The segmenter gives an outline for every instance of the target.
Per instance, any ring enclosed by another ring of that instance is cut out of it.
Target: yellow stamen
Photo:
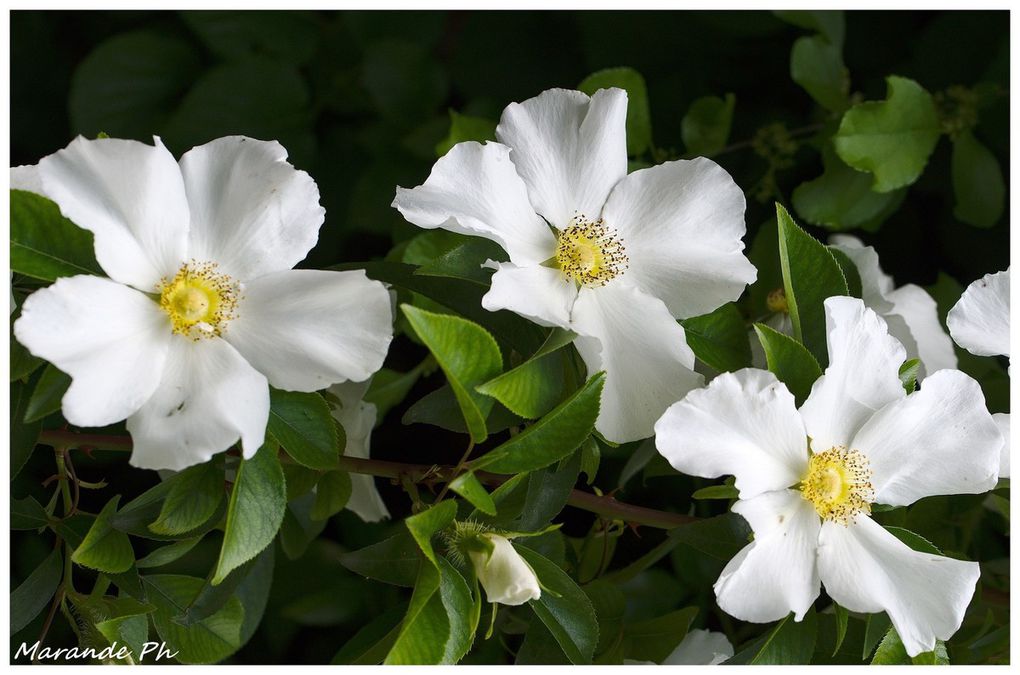
[[[785,292],[785,288],[777,288],[769,293],[766,300],[766,304],[769,311],[775,313],[781,312],[784,313],[789,313],[788,301]]]
[[[559,268],[579,285],[602,286],[626,270],[629,262],[623,242],[602,220],[591,221],[578,214],[573,219],[571,225],[561,232],[559,236],[555,260]]]
[[[847,525],[852,524],[859,513],[871,513],[870,505],[874,495],[870,479],[872,473],[867,459],[861,452],[843,447],[835,447],[810,457],[807,471],[800,485],[802,496],[811,503],[821,518]]]
[[[233,318],[239,297],[239,286],[229,275],[218,273],[216,263],[199,263],[192,261],[183,265],[172,279],[163,279],[156,290],[160,293],[160,305],[171,318],[173,332],[197,341],[204,338],[220,336],[227,323]]]

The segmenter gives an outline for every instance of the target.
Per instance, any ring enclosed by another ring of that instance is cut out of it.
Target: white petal
[[[94,233],[96,260],[112,279],[147,292],[153,292],[162,277],[173,277],[186,257],[189,215],[183,180],[177,162],[157,137],[154,147],[132,140],[112,139],[88,140],[79,136],[66,148],[42,159],[38,165],[45,195],[58,204],[63,215],[80,227]]]
[[[487,533],[480,536],[487,538],[493,546],[490,554],[480,551],[469,551],[469,557],[473,565],[478,579],[485,591],[488,602],[516,606],[541,597],[541,589],[539,581],[534,571],[506,538],[492,533]]]
[[[695,390],[669,408],[655,426],[657,448],[673,467],[686,474],[710,478],[734,474],[741,499],[748,499],[767,491],[784,489],[798,482],[806,471],[808,455],[806,434],[793,397],[771,372],[754,369],[745,369],[732,373],[723,373],[711,381],[707,387]]]
[[[300,269],[276,272],[246,283],[233,320],[228,324],[224,337],[259,371],[265,374],[274,387],[294,391],[316,391],[337,382],[366,380],[381,367],[392,338],[392,312],[389,295],[382,283],[368,279],[362,270],[344,272]]]
[[[1009,334],[1010,308],[1009,275],[1009,268],[1004,271],[987,275],[969,285],[957,303],[950,311],[947,317],[947,325],[954,340],[962,347],[972,353],[981,356],[1010,355]]]
[[[1010,413],[995,413],[992,417],[998,426],[1003,439],[1003,443],[1000,450],[999,478],[1010,478]]]
[[[941,324],[938,315],[936,302],[923,288],[913,284],[907,284],[896,289],[888,295],[893,305],[893,309],[886,317],[891,334],[905,346],[908,358],[919,358],[922,362],[919,380],[941,369],[956,369],[957,359],[952,341]]]
[[[31,192],[42,196],[46,196],[42,183],[42,179],[37,165],[24,165],[10,168],[10,189],[15,190],[19,190]]]
[[[510,149],[498,143],[463,142],[456,145],[445,155],[437,161],[425,183],[412,189],[397,187],[393,206],[411,223],[427,229],[440,228],[467,235],[481,236],[496,242],[506,250],[512,260],[518,264],[539,263],[555,255],[556,242],[554,235],[529,202],[525,185],[509,157]]]
[[[558,270],[538,265],[519,267],[511,263],[497,263],[497,272],[492,276],[490,289],[482,299],[482,306],[489,311],[507,309],[546,327],[569,327],[571,308],[577,296],[577,287]]]
[[[132,465],[142,468],[179,470],[209,460],[214,454],[226,450],[240,438],[244,457],[251,458],[263,443],[269,411],[269,392],[266,378],[251,367],[237,351],[223,340],[216,338],[195,341],[176,335],[172,338],[162,380],[152,398],[126,422],[133,441]]]
[[[873,247],[864,245],[859,239],[851,235],[835,234],[829,237],[830,245],[846,254],[856,266],[861,281],[862,299],[866,305],[881,315],[889,313],[894,306],[888,296],[894,289],[895,285],[892,277],[884,273],[880,265],[878,254]]]
[[[905,358],[905,351],[902,345],[888,334],[886,324],[873,310],[866,308],[860,299],[840,296],[826,299],[824,303],[827,329],[829,364],[822,377],[816,381],[801,411],[814,452],[822,452],[835,446],[846,446],[857,431],[871,415],[886,404],[904,397],[905,393],[897,373]]]
[[[536,211],[558,229],[565,229],[576,212],[596,220],[613,186],[627,174],[626,127],[627,96],[625,91],[614,88],[597,91],[591,98],[578,91],[551,89],[520,103],[511,103],[504,111],[496,131],[498,140],[512,149],[511,158],[524,182]]]
[[[613,189],[602,213],[605,224],[616,230],[624,241],[629,260],[628,279],[652,295],[662,299],[675,317],[685,318],[710,312],[726,302],[737,300],[747,285],[756,279],[756,269],[743,254],[745,200],[742,192],[725,170],[709,159],[698,158],[693,160],[677,160],[629,174]]]
[[[230,136],[217,139],[187,152],[180,161],[191,212],[189,257],[201,262],[216,261],[223,271],[242,282],[267,273],[289,269],[302,260],[316,243],[325,212],[319,204],[319,194],[316,184],[306,172],[297,170],[287,160],[287,152],[277,141],[267,142],[239,136]]]
[[[754,541],[739,552],[726,566],[714,586],[719,607],[729,614],[741,620],[762,623],[778,620],[793,612],[797,621],[801,620],[819,594],[820,584],[815,560],[820,520],[812,506],[797,491],[783,490],[762,494],[750,500],[741,500],[735,503],[732,510],[747,519],[755,535]]]
[[[860,516],[852,526],[831,522],[822,524],[818,554],[818,568],[828,596],[848,610],[868,613],[886,610],[910,657],[934,649],[936,638],[947,640],[958,630],[980,574],[978,564],[912,550],[870,518]]]
[[[131,288],[105,278],[83,275],[58,279],[50,286],[34,292],[25,300],[20,317],[14,326],[15,337],[34,355],[47,360],[72,377],[72,383],[63,398],[63,414],[68,421],[77,426],[104,426],[124,419],[136,411],[150,398],[160,381],[172,332],[168,316],[151,299]]]
[[[734,648],[723,633],[701,629],[690,629],[680,643],[668,657],[662,661],[662,665],[716,665],[726,660],[734,655]]]
[[[883,408],[864,424],[849,445],[869,458],[876,501],[883,504],[907,505],[927,495],[976,494],[990,490],[996,483],[1000,458],[1001,434],[986,408],[980,385],[966,374],[953,370],[943,370],[926,377],[920,390]]]
[[[671,316],[663,303],[639,290],[614,281],[602,288],[582,288],[574,305],[571,328],[579,334],[574,343],[586,364],[589,375],[605,369],[606,377],[596,429],[609,440],[621,443],[648,437],[653,434],[653,426],[669,405],[703,383],[703,377],[693,371],[694,356],[686,341],[683,329]]]
[[[343,454],[350,457],[369,459],[371,435],[377,417],[377,407],[362,400],[369,384],[368,380],[364,382],[348,382],[332,385],[328,391],[340,400],[341,407],[333,410],[332,415],[344,426],[346,445]],[[366,522],[375,522],[389,518],[389,513],[377,490],[373,475],[351,473],[350,477],[352,482],[352,492],[345,508],[349,509]]]

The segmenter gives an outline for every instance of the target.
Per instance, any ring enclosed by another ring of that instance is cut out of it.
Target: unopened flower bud
[[[485,539],[492,546],[479,546],[477,550],[469,550],[469,556],[479,581],[484,589],[489,602],[517,606],[540,597],[541,591],[537,576],[530,566],[519,554],[507,538],[491,533],[480,534],[479,539]]]

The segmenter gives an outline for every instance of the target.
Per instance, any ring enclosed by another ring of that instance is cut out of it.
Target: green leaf
[[[114,529],[110,523],[111,518],[116,512],[121,495],[117,495],[106,504],[93,523],[81,544],[77,546],[72,556],[72,562],[102,572],[113,573],[125,572],[133,566],[135,558],[128,535]]]
[[[782,20],[793,25],[809,30],[818,32],[825,36],[836,48],[842,49],[845,33],[845,19],[843,10],[774,10],[773,14]]]
[[[886,613],[868,614],[865,625],[865,634],[862,646],[862,660],[867,660],[888,631],[891,625],[891,622]]]
[[[551,410],[561,399],[564,383],[564,367],[570,367],[564,363],[558,350],[572,342],[576,336],[573,332],[558,328],[552,330],[543,345],[524,363],[477,387],[477,391],[496,399],[515,414],[528,419],[537,419]]]
[[[930,94],[915,81],[897,76],[888,76],[887,81],[887,100],[858,103],[846,112],[834,139],[836,151],[841,159],[855,169],[873,174],[874,178],[872,189],[882,194],[914,183],[921,174],[937,143],[941,130],[934,103]]]
[[[423,566],[409,607],[396,641],[386,657],[385,663],[394,665],[431,664],[455,664],[465,655],[473,642],[474,628],[470,619],[473,600],[472,594],[460,573],[444,558],[438,558],[438,567]]]
[[[48,364],[37,382],[25,411],[24,422],[28,424],[38,421],[61,409],[61,400],[71,383],[71,378],[51,364]]]
[[[814,610],[810,609],[801,622],[794,622],[792,614],[781,620],[769,633],[729,659],[726,664],[773,665],[808,664],[813,654],[817,637],[818,620]]]
[[[589,436],[581,447],[580,456],[580,473],[584,473],[586,477],[586,484],[591,486],[597,474],[601,461],[601,450],[600,445],[594,436]]]
[[[480,326],[460,317],[438,314],[419,309],[404,303],[401,308],[417,334],[435,356],[455,394],[473,441],[477,443],[484,441],[487,435],[485,420],[492,405],[492,399],[475,392],[475,387],[487,381],[502,370],[502,358],[499,348],[492,336]]]
[[[406,604],[401,604],[387,610],[373,619],[344,644],[331,661],[331,665],[378,665],[386,656],[397,636],[401,622],[407,610]]]
[[[359,575],[389,584],[407,587],[413,587],[421,562],[417,544],[413,537],[409,536],[409,532],[401,532],[396,535],[362,549],[339,554],[339,561],[344,567]]]
[[[447,136],[435,146],[436,157],[443,157],[453,146],[459,143],[469,141],[482,142],[495,140],[496,122],[488,119],[461,114],[451,108],[449,112],[450,120],[450,127]]]
[[[694,500],[730,500],[739,498],[739,493],[733,484],[727,481],[728,484],[708,486],[695,491],[691,496]]]
[[[806,400],[814,383],[823,372],[814,356],[802,345],[791,338],[761,323],[755,323],[754,329],[765,353],[769,371],[776,375],[777,379],[783,382],[794,396],[798,406]]]
[[[158,517],[149,527],[152,532],[172,536],[188,532],[201,526],[216,514],[225,496],[224,487],[224,463],[222,457],[218,456],[209,462],[191,467],[169,478],[170,487]]]
[[[472,237],[428,262],[421,265],[414,273],[418,275],[461,279],[484,286],[489,287],[493,270],[482,266],[488,260],[503,262],[507,260],[507,255],[499,245],[489,240],[478,237]]]
[[[856,265],[845,252],[831,245],[827,248],[839,266],[847,283],[848,291],[852,297],[861,298],[862,294],[862,282]]]
[[[51,520],[43,508],[33,497],[29,496],[21,499],[12,499],[10,503],[10,529],[15,530],[26,530],[39,529],[47,526]]]
[[[286,486],[274,444],[266,444],[250,459],[241,461],[229,502],[222,547],[212,581],[214,585],[222,582],[231,571],[254,557],[270,544],[281,526],[286,508]]]
[[[858,171],[846,165],[828,142],[822,151],[823,175],[801,184],[792,192],[792,203],[798,215],[807,222],[836,231],[852,229],[865,226],[875,221],[881,222],[889,209],[897,205],[904,195],[905,189],[882,193],[872,191],[870,174]]]
[[[686,636],[692,622],[698,612],[698,607],[688,607],[655,618],[633,623],[626,626],[624,632],[626,658],[644,661],[651,661],[658,664],[667,658]]]
[[[186,41],[167,35],[140,31],[120,34],[101,43],[79,64],[73,75],[68,104],[73,130],[90,138],[104,132],[113,137],[130,138],[151,142],[152,135],[162,128],[168,115],[200,72],[202,65],[198,52]]]
[[[836,621],[836,636],[834,648],[832,653],[833,657],[837,654],[845,639],[849,621],[849,616],[847,610],[837,603],[832,604]]]
[[[916,389],[917,379],[920,367],[920,360],[915,358],[909,359],[899,368],[899,378],[907,394],[913,393]]]
[[[279,533],[279,542],[286,556],[291,560],[296,560],[304,555],[311,543],[322,533],[326,525],[326,519],[314,519],[311,515],[315,502],[316,496],[312,494],[308,494],[288,503]]]
[[[623,664],[622,640],[623,621],[627,603],[626,595],[616,585],[601,579],[585,584],[582,589],[590,600],[597,619],[599,640],[595,652],[595,665],[608,663]],[[537,626],[542,627],[556,651],[562,653],[551,634],[545,628],[541,621],[532,623],[529,633]],[[518,663],[522,662],[518,655]]]
[[[599,89],[618,88],[626,90],[628,100],[626,120],[627,150],[629,156],[636,156],[641,154],[651,146],[652,138],[651,121],[646,84],[642,75],[634,69],[627,67],[616,67],[598,71],[588,76],[578,85],[578,89],[591,96]]]
[[[319,29],[317,18],[313,13],[305,11],[255,11],[204,10],[180,12],[181,17],[209,51],[221,59],[240,60],[265,55],[290,63],[299,64],[307,62],[314,55],[318,45]]]
[[[13,324],[20,316],[20,304],[10,316],[11,328],[9,332],[10,358],[10,380],[13,384],[17,380],[26,380],[35,370],[43,365],[45,361],[32,355],[21,343],[16,340],[13,330]]]
[[[10,481],[15,479],[36,448],[43,421],[39,420],[32,423],[25,423],[24,420],[30,397],[30,390],[29,385],[19,381],[12,381],[9,388],[11,417],[10,418]]]
[[[63,577],[63,558],[61,552],[62,548],[57,546],[51,552],[10,595],[10,635],[14,635],[26,626],[48,605]]]
[[[346,439],[338,437],[339,432],[326,401],[317,393],[292,392],[270,388],[270,414],[267,430],[293,460],[309,468],[320,470],[328,470],[336,467],[340,450],[346,443]]]
[[[724,98],[713,96],[702,97],[694,101],[681,122],[681,135],[688,154],[692,155],[711,156],[724,148],[729,138],[736,96],[729,92]]]
[[[545,589],[540,598],[528,603],[549,630],[571,662],[576,665],[590,664],[598,641],[598,624],[590,601],[587,596],[561,568],[538,553],[528,548],[517,547],[518,551],[535,572]]]
[[[687,319],[681,321],[689,345],[699,359],[719,372],[734,371],[748,366],[751,361],[751,352],[747,334],[747,327],[743,317],[734,303],[728,303],[721,306],[711,313]]]
[[[198,544],[202,537],[199,536],[180,540],[158,548],[142,558],[137,560],[135,564],[138,569],[145,569],[159,567],[168,564],[177,560],[184,556]]]
[[[395,39],[373,40],[366,48],[362,65],[361,82],[382,115],[395,124],[410,127],[435,114],[446,99],[449,84],[447,73],[422,45]]]
[[[996,224],[1002,216],[1005,204],[1006,187],[1001,168],[994,154],[975,137],[971,131],[965,131],[953,139],[953,145],[951,169],[953,189],[956,202],[953,213],[956,218],[963,222],[977,227],[988,228]]]
[[[486,455],[471,463],[473,468],[482,468],[497,473],[515,473],[543,468],[567,456],[579,447],[591,432],[598,416],[601,395],[606,373],[600,372],[592,376],[585,385],[544,417]]]
[[[795,336],[815,357],[820,365],[828,365],[826,328],[823,303],[827,297],[848,295],[847,284],[839,265],[827,247],[809,235],[794,222],[784,207],[776,203],[780,256],[786,296]]]
[[[843,62],[841,49],[822,36],[802,37],[796,40],[791,52],[790,69],[791,78],[809,93],[813,99],[828,110],[841,113],[848,106],[849,74]]]
[[[384,419],[388,411],[403,401],[414,385],[424,373],[422,367],[416,367],[406,373],[401,373],[385,368],[381,369],[373,376],[372,381],[364,397],[364,401],[376,406],[378,420]]]
[[[82,274],[104,275],[95,259],[92,234],[80,228],[61,215],[59,208],[55,203],[37,194],[19,190],[10,190],[10,234],[11,238],[10,261],[12,271],[45,281],[53,281],[60,277]]]
[[[340,471],[332,471],[322,475],[316,486],[316,495],[310,515],[314,520],[325,520],[339,512],[346,506],[352,493],[352,483],[350,475],[346,472]]]
[[[911,531],[901,527],[891,526],[884,526],[887,531],[913,550],[940,556],[944,554],[937,547],[928,540],[921,536]]]
[[[203,589],[204,581],[198,578],[176,575],[151,575],[144,578],[148,599],[156,607],[152,620],[158,634],[170,650],[178,652],[176,658],[179,662],[188,664],[213,663],[220,661],[236,651],[240,645],[240,631],[245,613],[238,597],[232,597],[214,614],[191,626],[180,625],[174,619],[182,614]]]
[[[405,521],[405,525],[428,560],[438,569],[438,559],[431,542],[434,535],[451,524],[457,512],[456,502],[452,500],[446,500],[432,506],[425,511],[409,517]]]
[[[465,499],[473,506],[484,513],[495,516],[497,512],[492,498],[472,472],[465,472],[452,481],[449,486],[451,490]]]

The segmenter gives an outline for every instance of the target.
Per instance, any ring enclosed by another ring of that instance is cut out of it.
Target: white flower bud
[[[537,576],[530,566],[517,552],[507,538],[491,533],[478,535],[492,545],[491,553],[487,550],[470,550],[469,555],[479,581],[484,589],[489,602],[515,606],[540,597],[541,591]]]

